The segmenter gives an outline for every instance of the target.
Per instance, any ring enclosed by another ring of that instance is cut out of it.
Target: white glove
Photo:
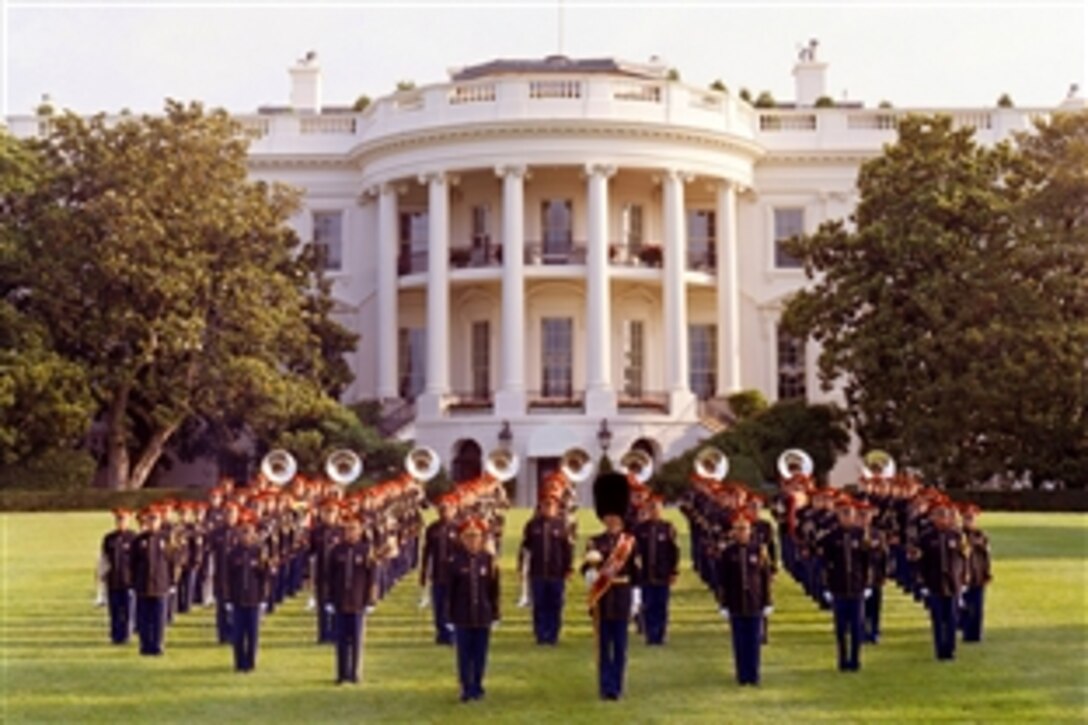
[[[495,620],[492,622],[491,629],[494,630],[498,630],[500,627],[500,620]]]
[[[233,604],[229,602],[228,602],[224,604],[224,607],[225,611],[230,612],[234,611],[233,610]]]
[[[368,616],[374,613],[376,609],[376,606],[372,605],[371,606],[367,606],[364,610],[364,614]]]
[[[455,625],[451,623],[447,623],[445,626],[447,630],[452,634],[455,630]]]
[[[765,606],[762,611],[762,615],[765,617],[769,617],[774,611],[774,606]]]
[[[421,593],[420,599],[418,603],[418,608],[422,610],[427,608],[430,604],[430,597],[425,587]]]
[[[330,603],[329,603],[324,606],[325,611],[329,614],[334,614],[335,610],[334,606]]]
[[[720,615],[722,616],[724,620],[728,621],[730,618],[730,613],[728,608],[722,607],[719,611]]]
[[[316,601],[314,597],[310,596],[307,602],[306,607],[306,611],[314,611],[316,608]]]
[[[929,592],[928,588],[922,587],[919,592],[922,597],[928,597],[930,593]]]
[[[517,603],[517,607],[521,608],[525,608],[530,606],[530,601],[528,597],[524,595],[521,595]]]
[[[100,592],[96,597],[92,605],[96,607],[102,607],[106,605],[106,601],[103,595]]]
[[[641,608],[642,600],[641,593],[641,589],[637,587],[632,589],[632,593],[631,616],[633,617],[637,616]]]
[[[864,592],[863,593],[864,599],[869,599],[872,595],[873,592],[871,588],[865,588]]]
[[[825,590],[823,593],[823,598],[829,605],[833,600],[833,596],[830,592]]]
[[[587,587],[592,587],[598,577],[598,572],[594,569],[588,569],[585,574],[584,577]]]

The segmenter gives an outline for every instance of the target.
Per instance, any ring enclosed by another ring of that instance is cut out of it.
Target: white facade
[[[534,500],[538,473],[574,444],[599,454],[598,431],[606,420],[614,456],[643,438],[662,461],[709,435],[707,399],[754,387],[774,401],[783,393],[827,401],[816,380],[814,344],[795,349],[779,338],[777,324],[785,300],[807,282],[802,271],[776,255],[776,233],[812,232],[822,221],[848,216],[855,203],[858,166],[892,140],[902,111],[843,106],[814,109],[826,66],[815,61],[814,47],[795,67],[799,103],[793,108],[755,109],[732,95],[665,80],[663,68],[597,61],[496,62],[454,74],[452,80],[380,98],[360,113],[320,108],[320,71],[313,56],[292,69],[291,109],[239,117],[252,136],[252,176],[302,188],[305,208],[293,222],[302,239],[328,243],[339,320],[361,336],[350,362],[357,376],[345,400],[379,399],[409,415],[404,434],[433,447],[450,463],[470,440],[486,455],[506,423],[523,464],[516,495],[520,504]],[[1049,109],[913,109],[949,113],[988,144],[1006,137]],[[11,119],[15,134],[37,133],[38,118]],[[838,478],[853,479],[853,466]]]

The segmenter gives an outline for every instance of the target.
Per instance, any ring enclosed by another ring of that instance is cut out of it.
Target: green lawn
[[[164,658],[139,658],[135,644],[120,648],[108,644],[105,610],[91,607],[96,546],[111,520],[108,514],[10,514],[0,518],[2,557],[0,612],[0,722],[57,721],[465,722],[481,720],[519,722],[965,721],[1088,721],[1086,543],[1088,516],[1059,514],[987,514],[983,519],[993,541],[996,581],[989,593],[985,642],[959,648],[954,663],[934,661],[925,610],[890,586],[886,593],[884,640],[863,652],[861,673],[838,674],[829,615],[816,609],[784,575],[777,583],[770,644],[765,648],[761,688],[736,687],[727,628],[686,562],[674,595],[668,646],[651,650],[632,637],[626,697],[617,704],[597,701],[590,628],[580,580],[572,583],[561,644],[555,649],[532,645],[527,611],[513,608],[519,591],[513,578],[513,540],[505,545],[504,619],[491,647],[486,701],[458,704],[452,651],[433,645],[429,617],[415,608],[419,592],[414,582],[404,581],[370,620],[363,685],[335,687],[333,649],[314,644],[314,621],[297,598],[265,620],[256,673],[235,675],[229,648],[215,645],[213,613],[203,610],[184,616],[169,630]],[[519,530],[525,513],[513,514],[509,531]],[[586,517],[581,531],[594,532],[598,524]]]

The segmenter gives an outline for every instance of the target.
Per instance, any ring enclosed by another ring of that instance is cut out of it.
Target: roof
[[[552,55],[541,59],[499,59],[451,70],[450,75],[452,81],[464,81],[499,75],[542,73],[598,74],[624,75],[637,78],[660,80],[667,77],[668,70],[664,64],[654,58],[648,63],[637,63],[608,58],[574,59],[560,55]]]

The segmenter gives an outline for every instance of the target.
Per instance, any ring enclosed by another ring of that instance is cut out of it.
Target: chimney
[[[819,42],[815,39],[811,39],[807,46],[800,49],[798,55],[798,60],[793,69],[793,73],[795,80],[795,102],[800,107],[813,107],[817,99],[826,94],[826,72],[827,64],[816,60],[816,52]]]
[[[295,112],[308,113],[320,113],[321,107],[321,75],[316,52],[310,51],[288,70],[291,78],[290,105]]]

